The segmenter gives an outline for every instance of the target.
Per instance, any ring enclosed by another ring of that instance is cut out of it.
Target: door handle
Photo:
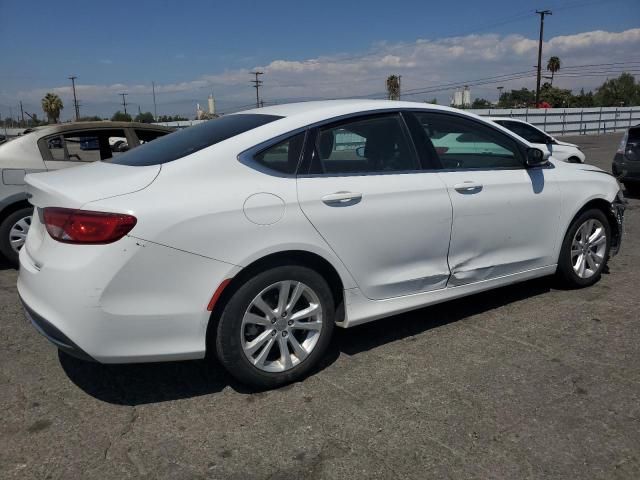
[[[362,193],[346,192],[337,192],[335,193],[329,194],[322,197],[322,201],[328,205],[341,205],[354,204],[358,202],[362,199]]]
[[[476,193],[482,190],[483,185],[479,183],[471,181],[465,181],[465,182],[454,185],[454,189],[460,193]]]

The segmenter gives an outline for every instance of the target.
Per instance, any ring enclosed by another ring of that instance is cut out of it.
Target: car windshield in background
[[[109,163],[132,166],[143,166],[163,164],[173,161],[220,142],[245,132],[282,118],[280,116],[257,114],[235,114],[208,121],[200,125],[186,128],[148,143],[109,160]]]

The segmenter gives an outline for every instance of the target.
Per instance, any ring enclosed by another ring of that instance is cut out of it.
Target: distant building
[[[457,89],[454,93],[453,97],[451,100],[451,105],[455,107],[461,108],[465,108],[470,107],[472,103],[471,100],[471,93],[469,87],[465,86],[463,90]]]

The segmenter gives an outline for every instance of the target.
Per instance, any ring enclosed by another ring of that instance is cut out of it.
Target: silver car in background
[[[162,126],[130,122],[120,122],[98,121],[60,124],[36,128],[24,135],[0,145],[0,255],[13,265],[18,264],[18,252],[23,245],[30,225],[33,208],[28,202],[24,187],[24,176],[29,173],[54,170],[81,165],[85,163],[109,159],[129,149],[171,133],[173,129]]]

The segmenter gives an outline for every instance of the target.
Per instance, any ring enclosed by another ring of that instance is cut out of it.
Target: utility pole
[[[73,97],[74,101],[75,116],[75,120],[78,121],[79,119],[79,106],[76,95],[75,83],[75,79],[77,79],[77,76],[73,75],[69,77],[68,77],[72,82]]]
[[[119,95],[123,96],[122,97],[122,103],[125,115],[127,114],[126,105],[127,105],[126,100],[126,96],[129,94],[127,93],[120,93]]]
[[[499,86],[497,87],[498,93],[498,100],[497,104],[499,104],[500,101],[502,96],[502,92],[504,88],[504,86]]]
[[[152,81],[153,102],[154,104],[154,121],[157,121],[157,109],[156,105],[155,86],[155,82]]]
[[[13,108],[11,107],[9,107],[10,115],[10,120],[11,128],[15,127],[14,126],[13,119]]]
[[[24,114],[22,102],[21,100],[19,103],[20,104],[21,116],[21,127],[24,127],[25,125]]]
[[[398,75],[398,101],[401,100],[401,81],[402,75]]]
[[[538,51],[537,74],[536,87],[535,104],[535,108],[539,108],[540,94],[541,70],[542,50],[543,37],[544,23],[544,19],[545,15],[552,15],[552,12],[549,10],[536,10],[536,14],[540,15],[540,21],[539,42]]]
[[[259,80],[259,75],[263,75],[264,73],[265,72],[257,71],[253,71],[255,72],[250,72],[251,75],[255,75],[255,80],[251,80],[251,82],[256,90],[256,108],[260,108],[260,102],[259,89],[263,82],[262,80]]]

